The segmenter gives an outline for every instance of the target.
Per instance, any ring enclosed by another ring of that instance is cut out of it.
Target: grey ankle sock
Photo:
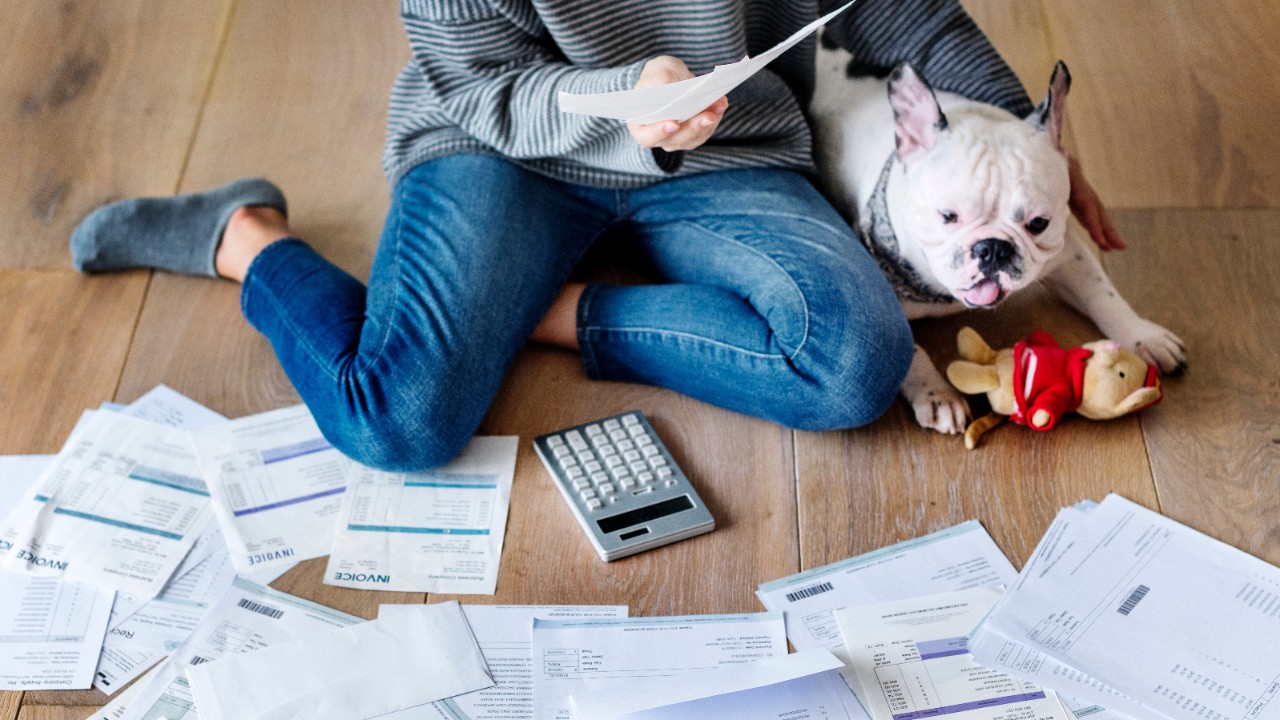
[[[216,277],[214,257],[223,232],[233,212],[243,206],[268,206],[287,214],[286,202],[282,192],[273,184],[261,178],[243,178],[207,192],[163,198],[136,198],[104,205],[91,213],[73,230],[70,246],[74,267],[83,272],[103,272],[136,268],[152,268],[188,274]]]

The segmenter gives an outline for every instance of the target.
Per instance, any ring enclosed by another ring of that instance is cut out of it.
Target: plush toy
[[[1065,413],[1074,412],[1091,419],[1110,419],[1143,409],[1161,400],[1162,392],[1156,368],[1111,340],[1102,340],[1069,349],[1062,348],[1045,331],[1036,331],[1010,349],[993,350],[975,330],[965,327],[958,333],[957,344],[962,359],[948,365],[947,376],[956,388],[967,394],[986,394],[994,413],[971,422],[964,434],[966,448],[974,449],[981,435],[1000,424],[1005,416],[1039,431],[1050,430]]]

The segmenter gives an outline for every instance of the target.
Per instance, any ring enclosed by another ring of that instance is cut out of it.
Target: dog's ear
[[[1060,60],[1055,65],[1046,96],[1039,106],[1026,119],[1049,134],[1058,149],[1065,153],[1062,141],[1062,133],[1065,101],[1071,85],[1071,76],[1064,62]]]
[[[895,67],[889,77],[888,86],[889,99],[894,113],[897,154],[901,160],[906,161],[919,152],[931,149],[937,141],[939,134],[947,129],[947,119],[942,112],[932,88],[914,69],[910,64],[904,62]]]

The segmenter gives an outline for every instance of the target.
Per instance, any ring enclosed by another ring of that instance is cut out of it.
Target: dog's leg
[[[1046,277],[1046,282],[1053,292],[1092,320],[1106,337],[1133,351],[1145,360],[1157,366],[1163,374],[1178,374],[1187,368],[1187,354],[1183,341],[1171,331],[1138,315],[1116,289],[1098,261],[1084,243],[1076,229],[1068,228],[1066,245],[1062,251],[1057,265]]]
[[[948,383],[922,348],[916,344],[911,365],[902,387],[901,392],[912,408],[918,423],[922,426],[947,434],[962,433],[970,416],[966,399]]]

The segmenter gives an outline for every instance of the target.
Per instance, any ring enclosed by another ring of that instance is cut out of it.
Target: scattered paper
[[[558,97],[561,111],[571,113],[623,120],[629,123],[651,123],[663,120],[684,121],[708,108],[716,101],[747,80],[789,49],[851,6],[854,2],[849,2],[840,8],[814,21],[766,52],[731,64],[716,66],[711,73],[662,86],[593,94],[573,94],[561,92]]]
[[[519,438],[515,437],[474,437],[458,457],[440,468],[420,473],[389,473],[351,463],[342,520],[338,525],[323,583],[360,589],[463,594],[493,594],[496,588]]]
[[[830,681],[826,679],[810,679],[815,675],[823,675],[844,666],[841,661],[824,648],[795,654],[769,658],[748,663],[669,676],[641,677],[620,682],[590,681],[584,690],[574,693],[571,699],[576,720],[594,720],[680,718],[743,718],[737,712],[743,705],[741,698],[731,696],[750,692],[752,711],[760,717],[794,717],[808,711],[818,717],[838,718],[843,716],[841,702],[836,694],[821,691]],[[820,703],[825,700],[830,707],[813,707],[814,700]],[[798,693],[793,681],[807,681],[798,684],[805,689]],[[799,698],[807,707],[797,707],[795,703]],[[699,702],[697,713],[689,706]]]
[[[729,666],[787,654],[784,624],[779,613],[658,617],[564,621],[535,619],[533,627],[535,717],[546,720],[571,720],[571,696],[589,690],[589,682],[669,675]]]
[[[189,667],[186,672],[203,720],[288,720],[301,717],[326,717],[362,720],[492,686],[487,666],[456,600],[434,605],[421,605],[370,622],[310,635],[249,654],[227,657],[217,662]]]
[[[346,483],[346,459],[323,438],[309,411],[302,405],[206,426],[194,432],[195,444],[212,495],[215,512],[237,571],[243,575],[265,568],[284,566],[329,553]]]
[[[463,605],[462,609],[475,635],[494,682],[494,687],[458,696],[438,703],[458,716],[470,720],[503,720],[534,717],[532,627],[535,618],[554,619],[573,619],[627,616],[628,608],[624,606],[509,606]],[[419,710],[385,716],[379,720],[413,720],[438,717]],[[414,605],[381,605],[378,617],[411,610]]]
[[[984,587],[868,606],[844,608],[836,613],[860,695],[874,720],[919,720],[944,717],[954,720],[1068,720],[1066,712],[1053,692],[1007,674],[977,664],[967,652],[967,636],[1001,596],[999,587]]]

